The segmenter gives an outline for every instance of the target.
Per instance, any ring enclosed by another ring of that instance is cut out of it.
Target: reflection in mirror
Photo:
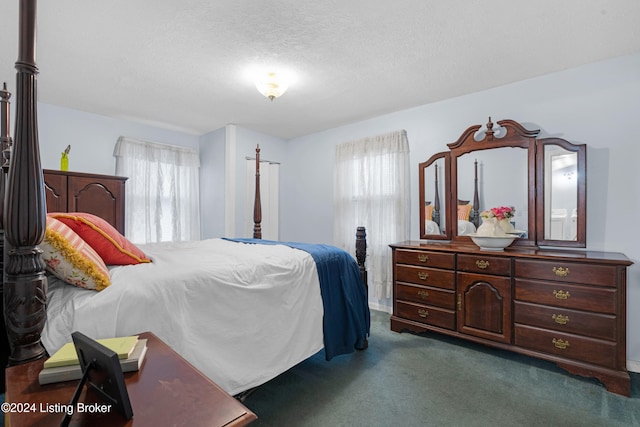
[[[446,202],[443,197],[447,194],[444,189],[445,182],[444,178],[445,168],[445,158],[440,158],[424,169],[424,196],[425,234],[430,235],[441,235],[445,233],[446,227],[446,213],[445,206]]]
[[[577,185],[578,179],[577,163],[578,159],[577,153],[569,151],[557,145],[544,145],[545,178],[544,195],[544,239],[549,240],[577,241],[578,210],[578,189]]]
[[[459,201],[457,234],[461,236],[473,233],[481,221],[474,213],[473,202],[477,192],[478,213],[495,207],[506,206],[515,208],[515,215],[511,221],[515,229],[521,231],[526,239],[528,228],[528,149],[517,147],[501,147],[490,149],[475,151],[461,155],[457,159],[457,192]],[[466,206],[463,201],[469,201]]]

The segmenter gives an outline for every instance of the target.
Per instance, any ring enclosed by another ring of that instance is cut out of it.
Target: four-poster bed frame
[[[17,75],[15,132],[13,141],[9,130],[9,102],[10,94],[5,84],[0,92],[1,102],[1,155],[0,200],[4,201],[4,209],[0,211],[0,249],[5,254],[0,260],[3,275],[2,298],[2,330],[1,337],[3,350],[9,354],[1,354],[3,366],[21,364],[44,357],[46,353],[41,343],[41,336],[46,320],[47,294],[47,279],[39,245],[44,238],[46,223],[46,199],[42,168],[40,163],[37,118],[37,78],[38,70],[36,64],[36,0],[20,0],[19,23],[19,55],[16,65]],[[261,239],[260,160],[260,148],[256,147],[256,189],[254,205],[254,238]],[[365,269],[366,247],[366,235],[364,227],[358,227],[356,238],[356,258],[365,287],[367,274]],[[368,345],[365,338],[363,349]],[[4,368],[2,385],[4,388]]]
[[[16,115],[13,144],[9,134],[8,125],[9,117],[8,92],[3,88],[2,97],[2,158],[3,162],[0,183],[4,204],[0,223],[2,227],[4,260],[3,267],[3,317],[11,350],[8,360],[8,364],[16,364],[38,359],[46,354],[40,342],[40,335],[46,321],[46,287],[45,266],[38,246],[43,240],[46,223],[46,203],[44,191],[43,176],[40,160],[37,119],[37,78],[38,70],[36,64],[36,0],[21,0],[19,15],[19,38],[16,86]]]

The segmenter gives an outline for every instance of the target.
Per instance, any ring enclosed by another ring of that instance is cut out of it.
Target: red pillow
[[[125,265],[151,262],[142,251],[122,235],[111,225],[103,219],[88,213],[72,212],[70,213],[48,213],[49,216],[57,219],[65,224],[74,231],[97,252],[107,265]]]

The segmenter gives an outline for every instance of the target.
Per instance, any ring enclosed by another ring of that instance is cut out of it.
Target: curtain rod
[[[260,162],[263,162],[273,164],[280,164],[280,162],[272,161],[261,159]],[[256,160],[256,157],[251,157],[247,156],[246,155],[245,160]]]

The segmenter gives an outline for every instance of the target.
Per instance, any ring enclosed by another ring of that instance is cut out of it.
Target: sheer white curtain
[[[260,190],[262,221],[261,220],[262,239],[269,240],[279,240],[279,164],[274,162],[264,161],[260,161]],[[255,159],[246,158],[246,180],[244,233],[246,237],[253,238],[253,229],[254,227],[253,214],[255,195],[255,181],[256,163]]]
[[[120,137],[115,146],[114,155],[116,159],[116,175],[127,176],[125,206],[125,224],[127,237],[135,243],[145,243],[167,241],[196,240],[200,239],[199,188],[199,156],[197,151],[191,148],[175,146]]]
[[[367,267],[374,296],[379,299],[391,298],[392,292],[392,272],[391,251],[388,244],[409,239],[410,219],[409,149],[406,131],[402,130],[345,143],[336,147],[334,182],[334,244],[347,250],[351,253],[355,253],[355,232],[357,226],[365,226],[367,231]]]

